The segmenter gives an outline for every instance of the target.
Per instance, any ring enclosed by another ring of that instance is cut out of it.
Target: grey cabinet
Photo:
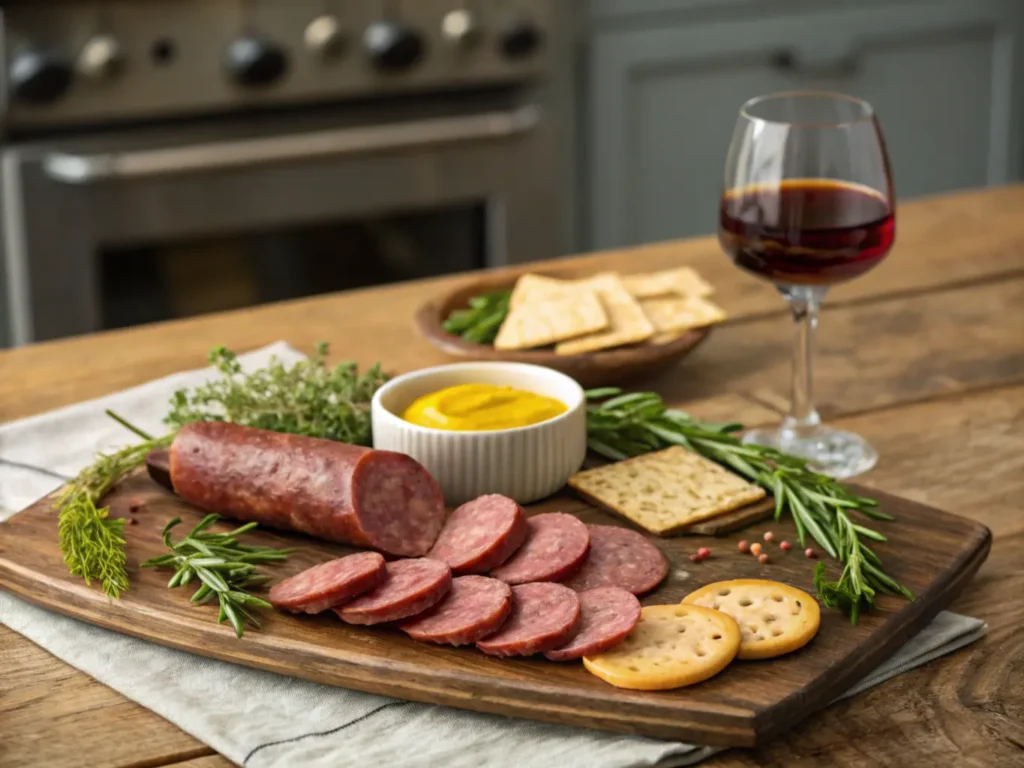
[[[584,230],[593,249],[714,232],[725,155],[739,105],[754,95],[785,90],[834,90],[862,96],[875,106],[889,145],[898,196],[902,199],[959,188],[999,183],[1017,178],[1021,160],[1022,28],[1023,3],[1018,0],[904,0],[900,2],[724,3],[642,0],[627,4],[597,0],[591,10],[584,66],[586,172],[582,186]]]

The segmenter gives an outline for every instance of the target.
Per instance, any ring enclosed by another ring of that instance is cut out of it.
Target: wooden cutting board
[[[56,516],[46,498],[0,525],[0,587],[39,605],[100,626],[201,655],[330,684],[412,700],[499,714],[711,745],[750,746],[764,743],[830,702],[877,666],[924,626],[966,585],[990,551],[991,533],[979,524],[905,500],[868,490],[898,522],[879,524],[890,539],[877,547],[890,573],[918,595],[913,602],[881,595],[877,607],[854,627],[837,611],[823,608],[820,634],[801,651],[770,661],[735,662],[719,675],[694,687],[664,693],[619,690],[588,674],[579,663],[554,663],[539,659],[495,659],[468,648],[457,649],[418,643],[397,630],[347,626],[331,615],[307,617],[266,612],[262,630],[249,629],[240,641],[228,626],[215,624],[216,608],[188,604],[192,589],[166,589],[168,571],[136,568],[135,564],[164,551],[159,532],[168,519],[179,515],[189,527],[202,516],[141,473],[127,480],[108,498],[113,514],[135,521],[125,527],[131,589],[115,602],[66,572],[57,543]],[[790,522],[763,521],[727,538],[693,536],[653,540],[671,559],[670,575],[664,584],[642,601],[646,604],[675,603],[692,590],[713,581],[735,578],[772,578],[813,592],[813,561],[803,557]],[[302,548],[285,564],[268,570],[281,578],[350,550],[297,535],[259,532],[251,535],[254,543]],[[588,522],[623,525],[622,521],[565,495],[531,507],[530,512],[570,511]],[[772,562],[765,566],[736,550],[737,539],[760,540],[766,530],[774,530],[776,543],[767,547]],[[688,558],[699,546],[711,546],[714,555],[697,565]],[[794,549],[785,554],[775,545],[784,538],[794,542]],[[837,566],[830,562],[830,579],[838,576]]]

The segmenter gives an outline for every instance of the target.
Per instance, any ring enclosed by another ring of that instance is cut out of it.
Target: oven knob
[[[308,51],[325,58],[338,54],[342,48],[344,37],[342,27],[336,16],[326,14],[316,18],[307,25],[304,32],[304,43]]]
[[[514,59],[524,58],[533,54],[541,45],[543,41],[543,32],[536,24],[526,19],[515,19],[503,29],[500,38],[501,50],[507,58]]]
[[[406,70],[416,64],[424,54],[424,42],[420,35],[410,27],[391,21],[377,21],[368,26],[364,34],[364,45],[371,60],[375,67],[381,70],[390,71]]]
[[[242,36],[229,43],[225,56],[225,67],[238,84],[251,87],[266,86],[279,79],[287,70],[287,58],[284,50],[275,44],[255,36]]]
[[[479,35],[480,27],[475,15],[467,9],[458,9],[449,12],[442,18],[442,35],[445,40],[459,47],[468,47],[473,44]]]
[[[14,98],[23,103],[41,105],[55,101],[67,91],[72,81],[73,73],[71,63],[64,57],[57,54],[35,50],[30,50],[15,56],[10,66],[9,77]]]
[[[123,52],[120,44],[116,38],[108,34],[98,34],[88,40],[82,48],[76,63],[77,71],[88,78],[97,79],[102,79],[112,76],[123,62]]]

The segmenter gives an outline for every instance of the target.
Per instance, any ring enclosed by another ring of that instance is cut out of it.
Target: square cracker
[[[528,273],[519,277],[513,289],[509,302],[510,309],[525,303],[540,301],[567,294],[581,288],[579,281],[562,280],[532,273]]]
[[[621,278],[626,288],[637,299],[667,296],[701,297],[711,295],[714,291],[713,286],[701,277],[696,271],[689,267],[679,268],[648,273],[625,275]]]
[[[495,348],[501,350],[528,349],[547,345],[609,328],[609,317],[594,291],[574,291],[520,302],[511,308],[500,328],[494,343]]]
[[[618,276],[613,273],[605,273],[582,281],[574,281],[579,287],[593,290],[598,296],[608,315],[609,327],[605,330],[556,344],[556,354],[564,355],[581,354],[643,341],[654,335],[654,327],[647,318],[639,304],[626,290]]]
[[[640,305],[658,334],[678,332],[693,328],[702,327],[723,321],[727,316],[723,310],[711,301],[700,297],[660,297],[640,299]]]
[[[679,531],[690,525],[745,506],[766,497],[764,489],[750,483],[713,462],[678,445],[663,450],[578,473],[569,479],[568,485],[585,498],[632,521],[652,533],[666,535]]]

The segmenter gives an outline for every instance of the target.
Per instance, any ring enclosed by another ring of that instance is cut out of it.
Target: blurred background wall
[[[1024,4],[1017,0],[177,0],[7,0],[2,7],[0,214],[0,346],[25,343],[338,290],[714,232],[724,157],[739,106],[752,95],[785,90],[836,90],[863,97],[875,106],[887,138],[899,199],[1015,180],[1021,176]]]

